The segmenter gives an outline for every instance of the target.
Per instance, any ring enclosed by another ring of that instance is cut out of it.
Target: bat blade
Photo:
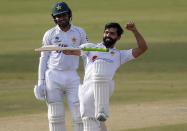
[[[64,50],[82,50],[80,48],[76,48],[66,47],[60,47],[55,45],[51,45],[49,46],[45,46],[35,49],[35,51],[51,51]]]
[[[91,51],[96,51],[105,52],[109,52],[109,49],[108,48],[104,48],[90,47],[81,47],[83,48],[75,47],[62,47],[55,45],[47,45],[49,46],[45,46],[35,49],[35,51],[51,51],[66,50],[70,50],[75,51],[76,50]]]

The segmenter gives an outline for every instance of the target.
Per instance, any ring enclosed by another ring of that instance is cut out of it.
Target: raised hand
[[[125,28],[128,30],[135,31],[137,30],[135,25],[134,22],[131,22],[127,23]]]

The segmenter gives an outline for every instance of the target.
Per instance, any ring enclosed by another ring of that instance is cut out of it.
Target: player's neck
[[[62,31],[66,32],[70,29],[71,25],[70,23],[69,25],[68,25],[65,27],[60,26],[60,28]]]

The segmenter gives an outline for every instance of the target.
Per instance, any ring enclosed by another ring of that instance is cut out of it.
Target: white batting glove
[[[38,85],[35,85],[34,88],[34,94],[36,98],[37,99],[43,101],[46,99],[46,85],[45,80],[39,80],[38,83]]]

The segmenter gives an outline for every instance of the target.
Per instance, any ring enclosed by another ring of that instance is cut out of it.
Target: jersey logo
[[[74,37],[72,38],[72,42],[76,42],[77,39]]]
[[[59,37],[57,35],[55,38],[55,41],[58,41],[59,39]]]
[[[100,59],[110,63],[113,63],[113,60],[105,58],[100,58],[97,56],[93,56],[92,58],[92,62],[96,61],[94,60],[99,60]]]
[[[57,36],[56,35],[54,42],[55,43],[61,42],[60,38]]]
[[[110,54],[112,54],[112,55],[116,53],[113,51],[111,51]]]
[[[92,59],[93,63],[97,58],[97,56],[93,56]]]

